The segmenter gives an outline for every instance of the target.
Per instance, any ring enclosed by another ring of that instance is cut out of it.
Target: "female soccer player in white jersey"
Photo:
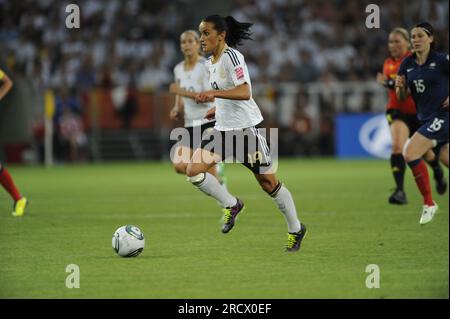
[[[176,120],[182,113],[184,116],[184,125],[189,135],[180,141],[175,149],[175,154],[179,156],[173,157],[174,163],[174,168],[177,173],[186,174],[186,169],[193,152],[199,145],[194,145],[195,141],[194,136],[194,128],[197,128],[199,133],[203,134],[205,131],[214,127],[215,122],[204,118],[206,112],[213,107],[213,103],[207,103],[197,104],[194,99],[196,93],[204,91],[209,87],[207,70],[205,66],[205,59],[200,53],[200,40],[197,32],[193,30],[187,30],[180,35],[180,48],[184,56],[184,60],[177,64],[174,69],[174,73],[175,83],[170,88],[170,92],[176,94],[175,99],[175,104],[170,113],[170,118]],[[217,178],[223,184],[223,168],[220,163],[210,168],[209,172]],[[187,159],[181,154],[187,154]]]
[[[236,139],[244,138],[245,150],[255,144],[260,151],[250,154],[244,154],[242,164],[251,170],[264,191],[268,193],[274,200],[283,214],[288,225],[288,240],[286,251],[291,252],[299,250],[303,239],[306,233],[306,228],[298,219],[295,205],[290,192],[270,171],[261,172],[261,167],[270,163],[269,148],[266,141],[256,126],[262,122],[263,118],[257,105],[252,97],[252,92],[248,69],[243,56],[239,51],[230,48],[240,44],[243,39],[250,39],[250,23],[240,23],[230,16],[225,18],[218,15],[212,15],[205,18],[200,24],[199,28],[201,35],[200,40],[203,51],[211,55],[206,64],[209,70],[209,83],[213,89],[198,94],[195,98],[197,103],[214,102],[215,106],[207,112],[206,118],[216,118],[216,123],[210,139],[202,141],[202,146],[213,145],[213,153],[203,147],[196,150],[187,168],[188,180],[206,194],[215,198],[224,208],[224,223],[222,227],[222,233],[228,233],[234,225],[237,215],[244,210],[244,203],[224,189],[208,171],[217,162],[226,158],[231,155],[235,158],[241,156],[236,152],[238,142],[226,143],[227,135],[231,132],[236,135]],[[249,159],[258,159],[254,163]],[[232,154],[228,152],[232,147]],[[257,158],[256,153],[261,154]]]

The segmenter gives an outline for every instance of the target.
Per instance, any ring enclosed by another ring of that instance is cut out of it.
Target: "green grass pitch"
[[[0,298],[296,298],[449,298],[449,241],[448,194],[434,197],[441,206],[433,222],[425,226],[419,226],[421,200],[410,171],[406,171],[406,189],[409,199],[408,206],[393,206],[386,203],[393,183],[388,161],[342,161],[330,159],[308,160],[281,160],[278,175],[293,194],[301,219],[309,228],[300,253],[288,254],[283,251],[286,239],[286,225],[274,202],[260,189],[250,172],[240,165],[226,165],[229,189],[245,201],[247,207],[232,231],[224,236],[220,231],[221,212],[215,201],[198,191],[181,176],[174,173],[169,163],[126,163],[68,166],[60,166],[50,169],[39,167],[8,167],[17,183],[30,200],[30,205],[24,218],[11,217],[12,202],[6,192],[0,189]],[[123,258],[116,256],[111,246],[111,237],[117,227],[131,223],[141,228],[146,238],[146,248],[138,258]],[[67,264],[77,264],[80,269],[80,289],[66,289]],[[368,264],[377,264],[380,270],[380,288],[368,289],[365,284]]]

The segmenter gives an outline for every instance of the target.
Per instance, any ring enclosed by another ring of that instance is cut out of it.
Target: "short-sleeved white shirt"
[[[206,65],[209,71],[209,82],[212,88],[218,90],[228,90],[240,85],[246,83],[250,86],[251,93],[251,83],[247,66],[243,55],[235,49],[227,48],[216,63],[212,63],[211,58],[206,61]],[[214,105],[216,108],[216,112],[215,116],[216,120],[215,129],[223,131],[252,127],[262,122],[263,118],[259,109],[252,96],[247,100],[236,100],[215,98]]]
[[[179,85],[182,88],[187,91],[198,93],[205,91],[210,90],[208,79],[208,71],[205,65],[205,58],[201,57],[197,62],[194,68],[188,71],[184,69],[184,61],[177,64],[174,69],[174,74],[175,80]],[[184,117],[185,127],[197,126],[210,121],[204,118],[204,117],[208,109],[213,107],[212,103],[197,104],[194,99],[190,98],[182,97],[184,104]]]

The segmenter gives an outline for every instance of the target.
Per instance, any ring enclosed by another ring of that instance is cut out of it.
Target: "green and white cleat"
[[[286,252],[295,252],[299,250],[300,250],[302,241],[305,237],[307,233],[307,231],[306,227],[302,222],[301,224],[301,228],[299,232],[295,233],[288,233],[288,242],[286,246]]]
[[[433,206],[424,205],[423,208],[422,214],[419,223],[421,224],[419,225],[424,225],[432,221],[434,217],[434,216],[438,209],[438,206],[435,202]]]

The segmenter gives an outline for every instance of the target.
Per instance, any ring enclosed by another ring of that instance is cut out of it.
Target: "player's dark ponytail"
[[[226,41],[228,45],[233,46],[241,45],[243,39],[244,40],[251,39],[251,35],[250,28],[253,24],[251,23],[239,22],[231,16],[226,16],[225,20],[228,27],[228,32],[227,36]]]
[[[251,23],[239,22],[232,17],[233,16],[222,17],[219,15],[211,15],[207,17],[202,21],[211,22],[215,25],[215,29],[220,33],[224,31],[226,32],[226,37],[225,41],[229,46],[234,47],[242,44],[242,40],[251,39],[251,35],[250,28],[253,24]]]

